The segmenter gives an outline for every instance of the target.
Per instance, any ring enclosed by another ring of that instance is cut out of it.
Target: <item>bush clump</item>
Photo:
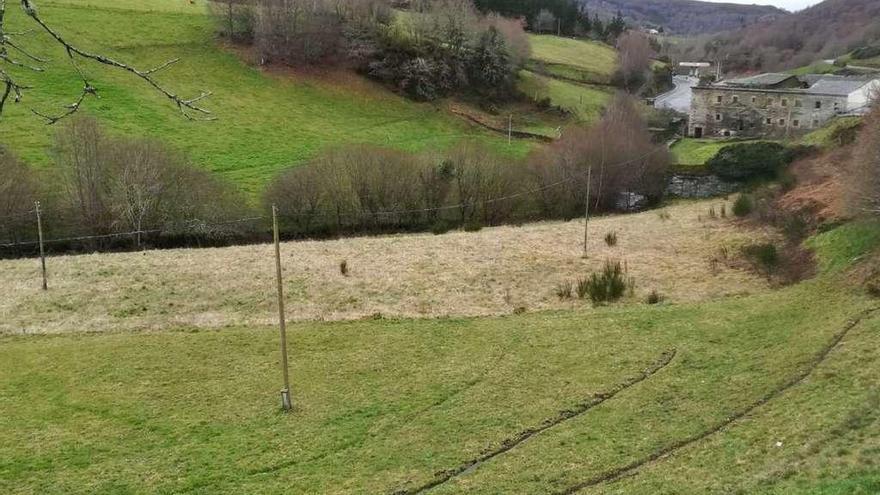
[[[746,181],[754,179],[773,179],[793,160],[796,154],[781,144],[770,142],[759,142],[755,143],[743,143],[726,146],[707,162],[709,169],[720,178],[727,181]]]
[[[742,251],[745,257],[751,261],[755,266],[765,274],[768,278],[772,276],[779,266],[781,261],[779,251],[775,245],[770,243],[763,243],[745,246]]]
[[[590,278],[579,282],[578,293],[580,297],[589,296],[594,303],[613,302],[618,300],[623,296],[630,285],[627,281],[620,262],[608,260],[605,264],[601,273],[595,273],[591,274]],[[581,296],[582,291],[584,295]]]
[[[732,212],[738,217],[744,217],[749,215],[753,211],[754,207],[754,202],[751,196],[745,194],[741,194],[735,201],[732,208]]]
[[[563,281],[556,286],[555,292],[558,298],[561,300],[571,299],[573,294],[573,285],[571,281]]]
[[[618,242],[617,232],[610,232],[605,235],[605,242],[607,246],[612,247],[616,246]]]

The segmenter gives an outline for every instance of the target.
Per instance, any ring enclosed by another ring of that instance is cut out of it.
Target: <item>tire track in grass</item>
[[[546,420],[538,426],[525,430],[514,436],[503,440],[499,446],[485,452],[478,457],[467,461],[453,468],[436,473],[432,480],[420,486],[413,488],[397,490],[392,495],[419,495],[439,486],[461,475],[476,469],[482,464],[515,448],[529,439],[564,422],[582,415],[591,409],[614,397],[621,392],[649,378],[667,366],[672,361],[676,354],[676,348],[663,352],[660,357],[638,375],[630,378],[607,391],[596,394],[571,408],[559,412],[556,416]]]
[[[843,329],[839,332],[814,356],[806,367],[744,409],[739,411],[705,431],[678,441],[654,452],[646,457],[571,486],[558,493],[558,495],[570,495],[590,487],[619,480],[625,477],[635,476],[640,468],[652,465],[672,455],[678,451],[709,437],[721,431],[805,380],[823,363],[831,352],[835,349],[851,330],[872,314],[880,310],[880,307],[865,310],[846,323]]]

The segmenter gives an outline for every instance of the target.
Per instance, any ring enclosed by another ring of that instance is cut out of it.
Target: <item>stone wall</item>
[[[734,137],[766,137],[779,138],[802,135],[822,126],[839,112],[846,111],[848,97],[810,94],[801,91],[751,89],[739,88],[694,87],[688,134],[693,137]]]

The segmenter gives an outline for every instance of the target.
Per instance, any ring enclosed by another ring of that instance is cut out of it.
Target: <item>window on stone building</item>
[[[757,102],[757,98],[756,96],[752,96],[751,99],[752,104],[756,104]]]
[[[834,109],[835,111],[839,110],[839,102],[835,102],[834,105]]]
[[[770,125],[772,122],[771,118],[767,118],[766,120],[766,124]]]
[[[722,103],[723,101],[723,97],[719,95],[719,96],[716,97],[716,102],[718,103]]]
[[[798,99],[799,100],[795,100],[795,107],[799,107],[798,108],[802,107],[802,101]]]
[[[822,102],[820,101],[816,101],[815,104],[815,109],[821,109],[822,107]]]
[[[715,120],[717,121],[721,121],[722,119],[722,115],[720,114],[716,114],[715,116]]]
[[[796,119],[792,121],[792,125],[795,127],[799,127],[800,122],[798,122],[800,121]]]
[[[732,98],[733,103],[738,103],[739,101],[739,96],[735,95]]]
[[[786,119],[779,119],[779,125],[781,126],[785,126],[786,121],[784,120]]]
[[[781,106],[783,107],[787,107],[788,105],[788,100],[784,98],[782,99],[781,100]]]

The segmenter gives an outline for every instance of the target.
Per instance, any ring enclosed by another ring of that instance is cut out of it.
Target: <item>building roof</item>
[[[826,94],[840,96],[846,96],[860,89],[869,83],[870,79],[861,78],[857,79],[838,76],[828,76],[820,79],[810,86],[808,92],[813,93]]]
[[[778,85],[796,76],[790,74],[778,73],[765,73],[743,78],[727,80],[721,83],[730,86],[756,87],[770,87]]]

